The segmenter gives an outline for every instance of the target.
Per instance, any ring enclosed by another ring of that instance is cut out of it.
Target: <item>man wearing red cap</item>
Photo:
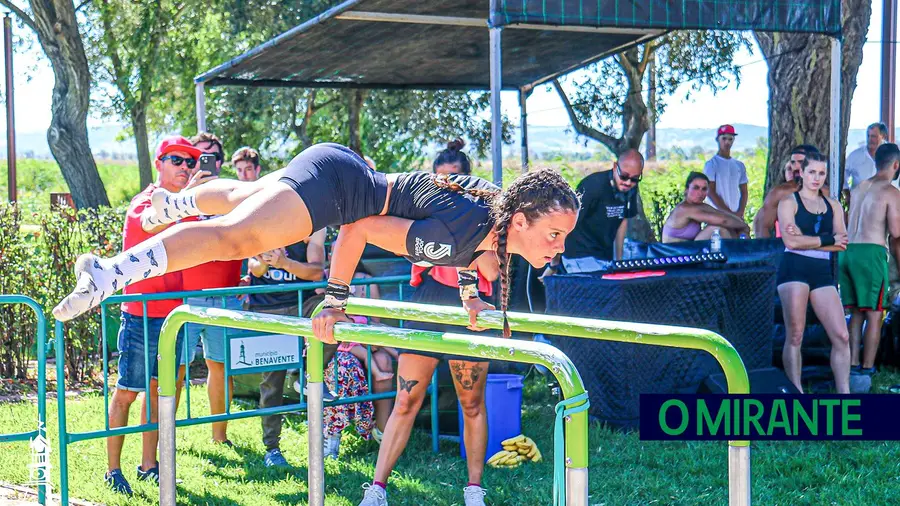
[[[147,335],[144,334],[144,307],[142,302],[126,302],[121,305],[122,316],[118,337],[118,378],[109,408],[109,424],[111,429],[127,425],[130,407],[139,392],[145,392],[143,403],[151,401],[151,422],[157,422],[158,382],[157,348],[161,325],[170,312],[181,303],[181,299],[146,301]],[[160,224],[153,213],[143,213],[147,209],[151,209],[151,193],[160,187],[172,192],[177,192],[189,186],[200,152],[185,137],[175,136],[163,140],[156,151],[155,166],[158,173],[157,180],[132,199],[125,219],[123,233],[123,251],[141,243],[166,229],[168,225]],[[182,291],[182,272],[174,272],[152,278],[160,268],[159,256],[166,253],[152,249],[145,255],[133,256],[124,263],[132,264],[127,266],[113,265],[114,269],[139,269],[147,279],[124,286],[124,294],[174,292]],[[125,436],[107,437],[108,469],[104,479],[116,491],[131,496],[132,490],[121,469],[120,457]],[[143,432],[142,459],[137,469],[137,479],[158,481],[159,472],[156,457],[158,432]],[[146,423],[146,403],[141,408],[141,424]],[[177,350],[180,359],[182,344],[179,336]],[[148,360],[150,371],[145,371],[145,355]],[[184,368],[179,368],[179,378],[183,378]],[[145,377],[150,376],[149,389]]]
[[[748,198],[748,179],[745,167],[743,163],[731,157],[731,151],[736,134],[734,127],[726,124],[719,127],[717,134],[718,151],[716,155],[705,163],[704,172],[709,179],[709,204],[718,209],[730,212],[743,219]]]

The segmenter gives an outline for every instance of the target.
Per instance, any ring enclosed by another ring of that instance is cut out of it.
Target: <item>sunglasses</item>
[[[176,155],[167,155],[160,158],[160,161],[170,160],[174,166],[179,167],[183,164],[186,164],[188,168],[192,169],[196,166],[197,160],[193,158],[186,158]]]
[[[642,174],[637,176],[632,176],[624,174],[621,169],[617,162],[615,165],[618,176],[623,182],[632,182],[636,184],[640,183],[642,178]]]

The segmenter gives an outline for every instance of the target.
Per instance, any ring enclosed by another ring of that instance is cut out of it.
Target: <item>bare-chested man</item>
[[[802,171],[805,166],[807,153],[819,152],[817,148],[811,145],[806,144],[795,147],[792,151],[790,158],[784,167],[784,176],[785,182],[772,188],[765,197],[763,205],[753,220],[754,238],[772,238],[775,231],[774,237],[780,237],[776,226],[778,203],[785,197],[794,193],[799,189]],[[828,186],[824,185],[821,190],[825,195],[829,194]]]
[[[879,344],[883,313],[889,288],[887,244],[887,236],[900,239],[900,191],[891,184],[900,166],[900,150],[893,142],[880,145],[875,154],[877,174],[857,185],[851,192],[848,233],[849,243],[846,251],[839,254],[839,283],[843,305],[852,310],[850,329],[851,369],[858,373],[871,374],[875,373],[874,362]],[[860,364],[859,347],[864,320],[866,324],[863,358]]]

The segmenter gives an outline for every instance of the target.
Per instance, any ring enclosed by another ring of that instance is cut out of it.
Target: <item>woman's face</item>
[[[698,177],[691,181],[688,186],[685,193],[685,200],[690,203],[695,204],[701,203],[707,198],[709,186],[707,181]]]
[[[811,190],[818,191],[825,183],[827,179],[827,164],[823,161],[819,161],[809,160],[806,168],[803,172],[803,187]]]
[[[458,163],[446,163],[438,166],[434,168],[434,173],[439,174],[462,174],[462,166]]]
[[[565,249],[565,238],[574,229],[577,218],[577,212],[569,210],[556,210],[543,215],[529,223],[524,214],[520,212],[513,215],[508,238],[508,252],[520,255],[534,267],[539,268],[544,266]]]

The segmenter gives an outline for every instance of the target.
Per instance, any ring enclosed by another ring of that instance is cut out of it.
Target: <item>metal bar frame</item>
[[[699,350],[711,354],[718,362],[725,374],[729,394],[750,394],[749,379],[743,363],[736,349],[723,337],[711,331],[684,327],[601,320],[539,314],[508,312],[510,328],[515,331],[637,344]],[[350,297],[347,309],[348,313],[366,316],[398,318],[413,321],[421,321],[466,327],[469,323],[468,313],[460,308],[409,303],[397,303],[389,301],[373,301]],[[729,506],[748,506],[751,500],[751,466],[749,441],[729,441]],[[503,314],[498,311],[482,311],[478,317],[478,326],[490,329],[503,329]]]
[[[46,318],[40,305],[32,298],[21,295],[6,295],[0,294],[0,305],[23,304],[31,308],[35,313],[36,323],[35,340],[37,356],[37,394],[38,428],[32,431],[8,434],[0,434],[0,444],[7,442],[28,441],[36,437],[42,437],[46,439],[46,371],[47,333]],[[46,485],[38,485],[38,502],[42,505],[46,504],[47,490]],[[57,358],[61,351],[57,350]],[[57,363],[63,362],[58,358]],[[49,480],[49,472],[46,476]],[[45,472],[50,470],[46,468]]]
[[[349,21],[382,22],[388,22],[410,24],[425,24],[429,25],[485,28],[489,26],[487,19],[479,18],[431,15],[422,15],[402,13],[392,13],[350,10],[336,16],[335,19]],[[599,27],[575,25],[549,25],[526,23],[504,25],[505,28],[527,30],[550,31],[602,34],[627,35],[642,35],[654,30],[635,28],[607,27]]]
[[[528,172],[529,164],[528,141],[527,105],[527,97],[531,94],[532,88],[524,87],[519,90],[520,120],[521,155],[522,167],[522,172],[524,173]]]
[[[571,398],[584,393],[583,383],[573,364],[561,351],[549,345],[527,341],[503,340],[480,336],[401,329],[352,324],[339,324],[334,328],[336,340],[357,342],[364,345],[395,346],[416,350],[440,352],[543,365],[555,374],[565,398]],[[194,308],[183,305],[171,312],[162,326],[159,343],[160,363],[160,399],[175,396],[175,348],[178,329],[187,322],[273,333],[313,337],[311,319],[210,308]],[[324,474],[321,403],[314,398],[322,394],[323,370],[323,343],[309,338],[307,347],[309,406],[308,415],[309,437],[309,505],[316,506],[324,505]],[[583,506],[587,504],[587,412],[575,413],[565,421],[567,472],[572,469],[585,479],[573,478],[570,483],[584,483],[584,489],[566,491],[570,506]],[[174,402],[160,402],[160,438],[168,440],[160,446],[160,506],[175,506],[175,443]]]
[[[888,128],[888,142],[895,142],[896,108],[897,38],[897,30],[898,0],[883,0],[881,41],[882,39],[881,78],[881,102],[880,106],[881,118]]]
[[[206,115],[205,88],[204,82],[197,82],[195,85],[195,97],[197,121],[197,126],[198,132],[207,132]]]
[[[503,184],[502,149],[502,119],[501,101],[502,79],[502,49],[501,44],[502,28],[496,27],[491,27],[489,32],[490,42],[490,78],[491,142],[492,166],[493,180],[494,184],[502,188]]]
[[[842,44],[839,38],[831,38],[831,45],[830,110],[831,108],[829,140],[830,149],[829,158],[830,174],[829,181],[831,196],[836,199],[840,198],[840,193],[843,186],[841,179],[841,126],[842,118],[841,95],[841,71],[842,65],[841,48]]]

